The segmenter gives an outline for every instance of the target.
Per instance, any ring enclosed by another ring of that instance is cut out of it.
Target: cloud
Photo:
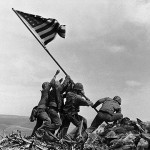
[[[126,84],[130,87],[136,87],[141,85],[141,83],[137,81],[132,80],[128,80],[127,82],[126,80]]]
[[[123,103],[122,101],[123,107],[123,112],[124,116],[128,116],[135,119],[136,118],[140,118],[146,121],[148,121],[150,117],[149,111],[150,101],[149,102],[150,96],[149,92],[150,90],[150,82],[148,81],[144,84],[140,84],[140,86],[139,87],[139,83],[135,82],[129,82],[129,84],[137,86],[139,88],[126,88],[123,92]]]
[[[131,1],[130,0],[126,3],[128,3],[128,5],[126,5],[126,15],[129,21],[130,20],[132,22],[136,23],[145,24],[145,25],[150,23],[150,3],[143,0],[139,1],[135,0]]]
[[[105,45],[104,50],[108,50],[113,53],[117,53],[126,51],[130,53],[134,51],[145,50],[149,47],[150,33],[149,22],[150,24],[150,3],[138,3],[137,0],[132,0],[134,1],[129,0],[125,1],[121,0],[112,1],[108,0],[102,0],[98,3],[94,3],[89,0],[88,4],[78,11],[74,7],[76,13],[72,14],[73,18],[76,18],[78,15],[78,19],[73,19],[68,16],[71,23],[70,26],[69,34],[68,34],[70,42],[74,43],[76,42],[82,45],[83,40],[85,42],[84,47],[86,48],[87,41],[89,46],[93,48],[93,50],[99,48],[103,49],[103,45]]]
[[[113,53],[119,53],[125,51],[125,48],[123,46],[119,46],[115,45],[117,46],[112,46],[108,48],[109,51]]]

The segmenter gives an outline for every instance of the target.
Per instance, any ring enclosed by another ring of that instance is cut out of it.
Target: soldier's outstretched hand
[[[93,102],[89,100],[88,102],[89,106],[93,107],[91,106],[93,106]]]

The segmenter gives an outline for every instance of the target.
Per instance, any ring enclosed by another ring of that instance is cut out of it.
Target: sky
[[[46,18],[56,18],[60,24],[66,25],[66,38],[64,39],[58,36],[52,42],[47,45],[48,50],[72,79],[76,82],[81,82],[84,86],[86,96],[94,103],[101,98],[108,97],[112,98],[117,95],[122,98],[122,112],[124,116],[133,119],[139,118],[148,121],[150,120],[150,48],[150,0],[99,0],[95,1],[91,0],[63,0],[63,4],[61,0],[43,0],[6,0],[0,2],[1,9],[0,10],[0,69],[0,114],[16,115],[29,116],[33,107],[37,105],[40,99],[41,94],[40,92],[42,83],[46,81],[50,81],[57,69],[61,69],[57,65],[45,51],[16,15],[12,10],[12,8],[28,13],[39,15]],[[81,112],[79,113],[88,119],[93,119],[97,113],[90,107],[81,107]],[[57,79],[64,78],[65,74],[61,71]]]

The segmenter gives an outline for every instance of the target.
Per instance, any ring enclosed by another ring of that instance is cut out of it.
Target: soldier
[[[36,124],[31,135],[32,136],[34,136],[35,132],[38,137],[38,132],[36,132],[38,128],[39,129],[42,125],[44,123],[47,127],[51,124],[51,120],[47,112],[47,110],[49,99],[49,93],[51,88],[54,83],[56,77],[59,73],[61,71],[57,70],[52,80],[50,81],[52,82],[44,82],[42,85],[41,98],[37,106],[34,107],[31,114],[30,119],[30,120],[32,123],[35,119],[36,117]]]
[[[32,110],[31,114],[29,118],[30,122],[32,122],[36,121],[36,124],[32,132],[31,137],[33,137],[34,136],[37,129],[42,125],[43,121],[42,119],[41,121],[41,119],[37,117],[37,110],[38,106],[35,106]]]
[[[51,84],[48,82],[44,82],[42,85],[41,98],[38,104],[37,109],[37,116],[36,114],[37,120],[36,125],[33,131],[32,135],[34,135],[36,132],[37,137],[38,132],[35,131],[44,123],[47,127],[48,126],[51,124],[51,120],[46,111],[48,105],[49,95],[49,91],[51,87]]]
[[[92,107],[95,108],[99,105],[102,104],[102,105],[98,113],[91,124],[91,125],[87,130],[86,129],[87,133],[91,133],[92,132],[96,129],[97,129],[99,125],[101,125],[104,121],[107,122],[117,122],[115,121],[119,120],[123,118],[123,116],[121,112],[121,106],[120,108],[121,102],[121,98],[118,96],[116,96],[112,99],[108,97],[104,98],[103,98],[97,101]]]
[[[85,99],[81,96],[84,92],[83,85],[80,83],[76,83],[73,88],[72,91],[69,91],[66,96],[66,101],[63,110],[64,115],[63,116],[62,126],[61,126],[58,134],[59,138],[63,138],[67,133],[70,123],[72,123],[77,127],[70,135],[71,138],[73,139],[78,136],[79,132],[78,132],[82,121],[83,119],[83,126],[82,130],[85,130],[87,127],[87,120],[82,116],[77,113],[80,111],[80,106],[91,106],[94,104],[90,101]]]
[[[60,81],[57,81],[55,80],[52,85],[52,90],[50,90],[49,95],[49,99],[47,112],[51,120],[51,124],[48,127],[48,129],[54,133],[62,124],[59,114],[60,110],[61,111],[63,103],[62,95],[65,90],[64,90],[66,87],[70,79],[71,78],[67,75],[63,83],[61,85]],[[42,128],[45,127],[44,125]]]

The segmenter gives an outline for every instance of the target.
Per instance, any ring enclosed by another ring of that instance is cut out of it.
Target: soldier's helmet
[[[83,85],[80,83],[76,83],[74,86],[74,88],[75,90],[84,91]]]
[[[45,82],[42,84],[42,88],[45,89],[50,87],[50,83],[49,82]]]
[[[118,96],[116,96],[112,99],[118,102],[120,106],[121,104],[121,98]]]

